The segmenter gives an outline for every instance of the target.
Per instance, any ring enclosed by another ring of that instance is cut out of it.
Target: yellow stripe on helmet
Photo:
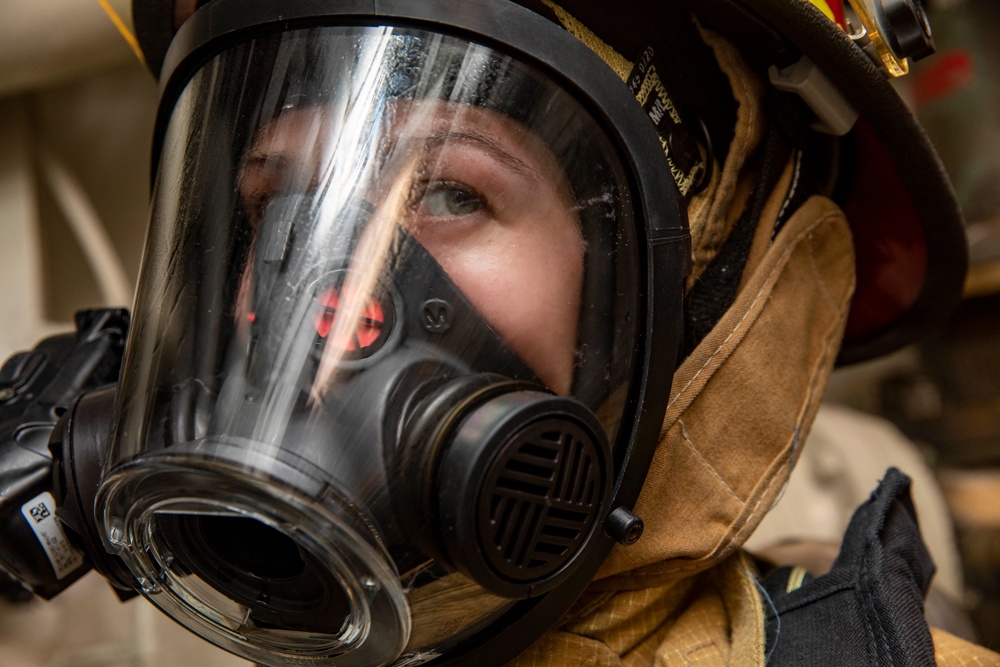
[[[837,19],[833,11],[830,7],[826,0],[810,0],[811,4],[812,4],[819,9],[833,22],[837,23]]]
[[[118,31],[129,45],[139,61],[145,64],[145,60],[138,42],[131,27],[127,21],[122,18],[122,12],[117,11],[109,0],[98,0],[98,2],[110,19]],[[120,5],[125,4],[124,11],[125,16],[130,19],[131,17],[127,3],[123,3],[119,0],[116,4]]]

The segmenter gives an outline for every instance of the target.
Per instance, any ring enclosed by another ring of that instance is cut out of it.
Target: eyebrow
[[[246,155],[241,167],[241,171],[249,167],[257,168],[261,168],[265,166],[281,169],[287,169],[298,163],[283,152],[279,151],[271,153],[254,148]]]
[[[539,179],[540,175],[537,170],[509,151],[497,140],[490,135],[474,131],[449,131],[437,132],[427,137],[404,138],[404,143],[412,143],[435,149],[439,149],[449,142],[471,144],[483,150],[494,159],[525,177]],[[288,170],[299,165],[298,161],[290,157],[283,151],[270,152],[254,147],[247,155],[241,168],[241,172],[249,168],[260,169],[266,167],[278,170]]]
[[[422,139],[413,139],[421,142],[425,145],[435,148],[443,147],[446,143],[453,141],[460,143],[471,144],[482,149],[494,159],[524,176],[539,179],[539,174],[536,170],[518,157],[507,150],[500,142],[488,135],[472,131],[443,131]]]

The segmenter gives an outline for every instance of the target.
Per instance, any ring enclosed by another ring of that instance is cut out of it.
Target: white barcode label
[[[70,542],[55,517],[56,504],[51,494],[44,492],[22,506],[21,511],[44,549],[56,575],[57,579],[61,579],[71,573],[83,564],[83,556]]]

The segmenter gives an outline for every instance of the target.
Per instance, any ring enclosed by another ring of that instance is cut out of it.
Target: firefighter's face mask
[[[652,435],[663,407],[642,392],[654,332],[648,216],[633,164],[604,120],[540,67],[466,40],[411,28],[329,26],[258,35],[230,44],[199,64],[172,108],[161,149],[150,231],[118,401],[118,421],[97,506],[106,544],[126,561],[148,598],[187,627],[224,647],[265,664],[377,665],[431,659],[508,627],[555,590],[581,590],[623,528],[607,518],[641,486],[641,472],[626,475],[643,412],[652,404]],[[679,298],[683,260],[672,261],[670,298]],[[671,236],[681,240],[684,226],[677,220]]]
[[[358,141],[347,126],[366,117],[344,118],[344,110],[331,103],[300,107],[291,103],[256,134],[238,175],[240,197],[250,220],[254,271],[247,273],[248,307],[266,309],[276,302],[299,302],[304,285],[324,280],[318,275],[302,275],[303,270],[326,273],[338,268],[330,258],[341,255],[341,269],[353,269],[361,301],[353,304],[345,293],[347,273],[316,297],[327,311],[315,317],[330,371],[344,358],[327,349],[372,354],[393,325],[383,320],[392,307],[379,283],[407,280],[402,256],[411,252],[404,245],[414,242],[430,255],[483,319],[554,393],[568,394],[572,382],[583,279],[584,240],[580,215],[559,159],[535,133],[502,113],[461,102],[386,99],[381,91],[370,107],[351,112],[382,116],[362,129],[376,156],[337,150],[344,142]],[[428,307],[420,314],[444,328],[455,313]],[[277,293],[266,281],[273,276],[286,275],[290,267],[297,274],[283,281],[295,294]],[[299,324],[283,320],[270,324],[277,339],[287,339]],[[333,318],[334,312],[349,312],[352,305],[358,308],[353,321]],[[286,264],[284,256],[305,253],[305,265]],[[328,374],[317,378],[313,392],[325,394]],[[349,212],[325,221],[331,206]],[[474,332],[462,346],[482,346]],[[256,322],[256,311],[243,314]]]

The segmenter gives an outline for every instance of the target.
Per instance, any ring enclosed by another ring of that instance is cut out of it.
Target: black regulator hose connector
[[[57,505],[56,515],[73,543],[81,549],[89,566],[106,578],[120,599],[124,600],[135,596],[134,579],[123,562],[104,548],[97,525],[95,510],[95,499],[105,465],[115,400],[116,385],[108,385],[78,397],[56,428],[48,444],[53,456],[53,492]]]

